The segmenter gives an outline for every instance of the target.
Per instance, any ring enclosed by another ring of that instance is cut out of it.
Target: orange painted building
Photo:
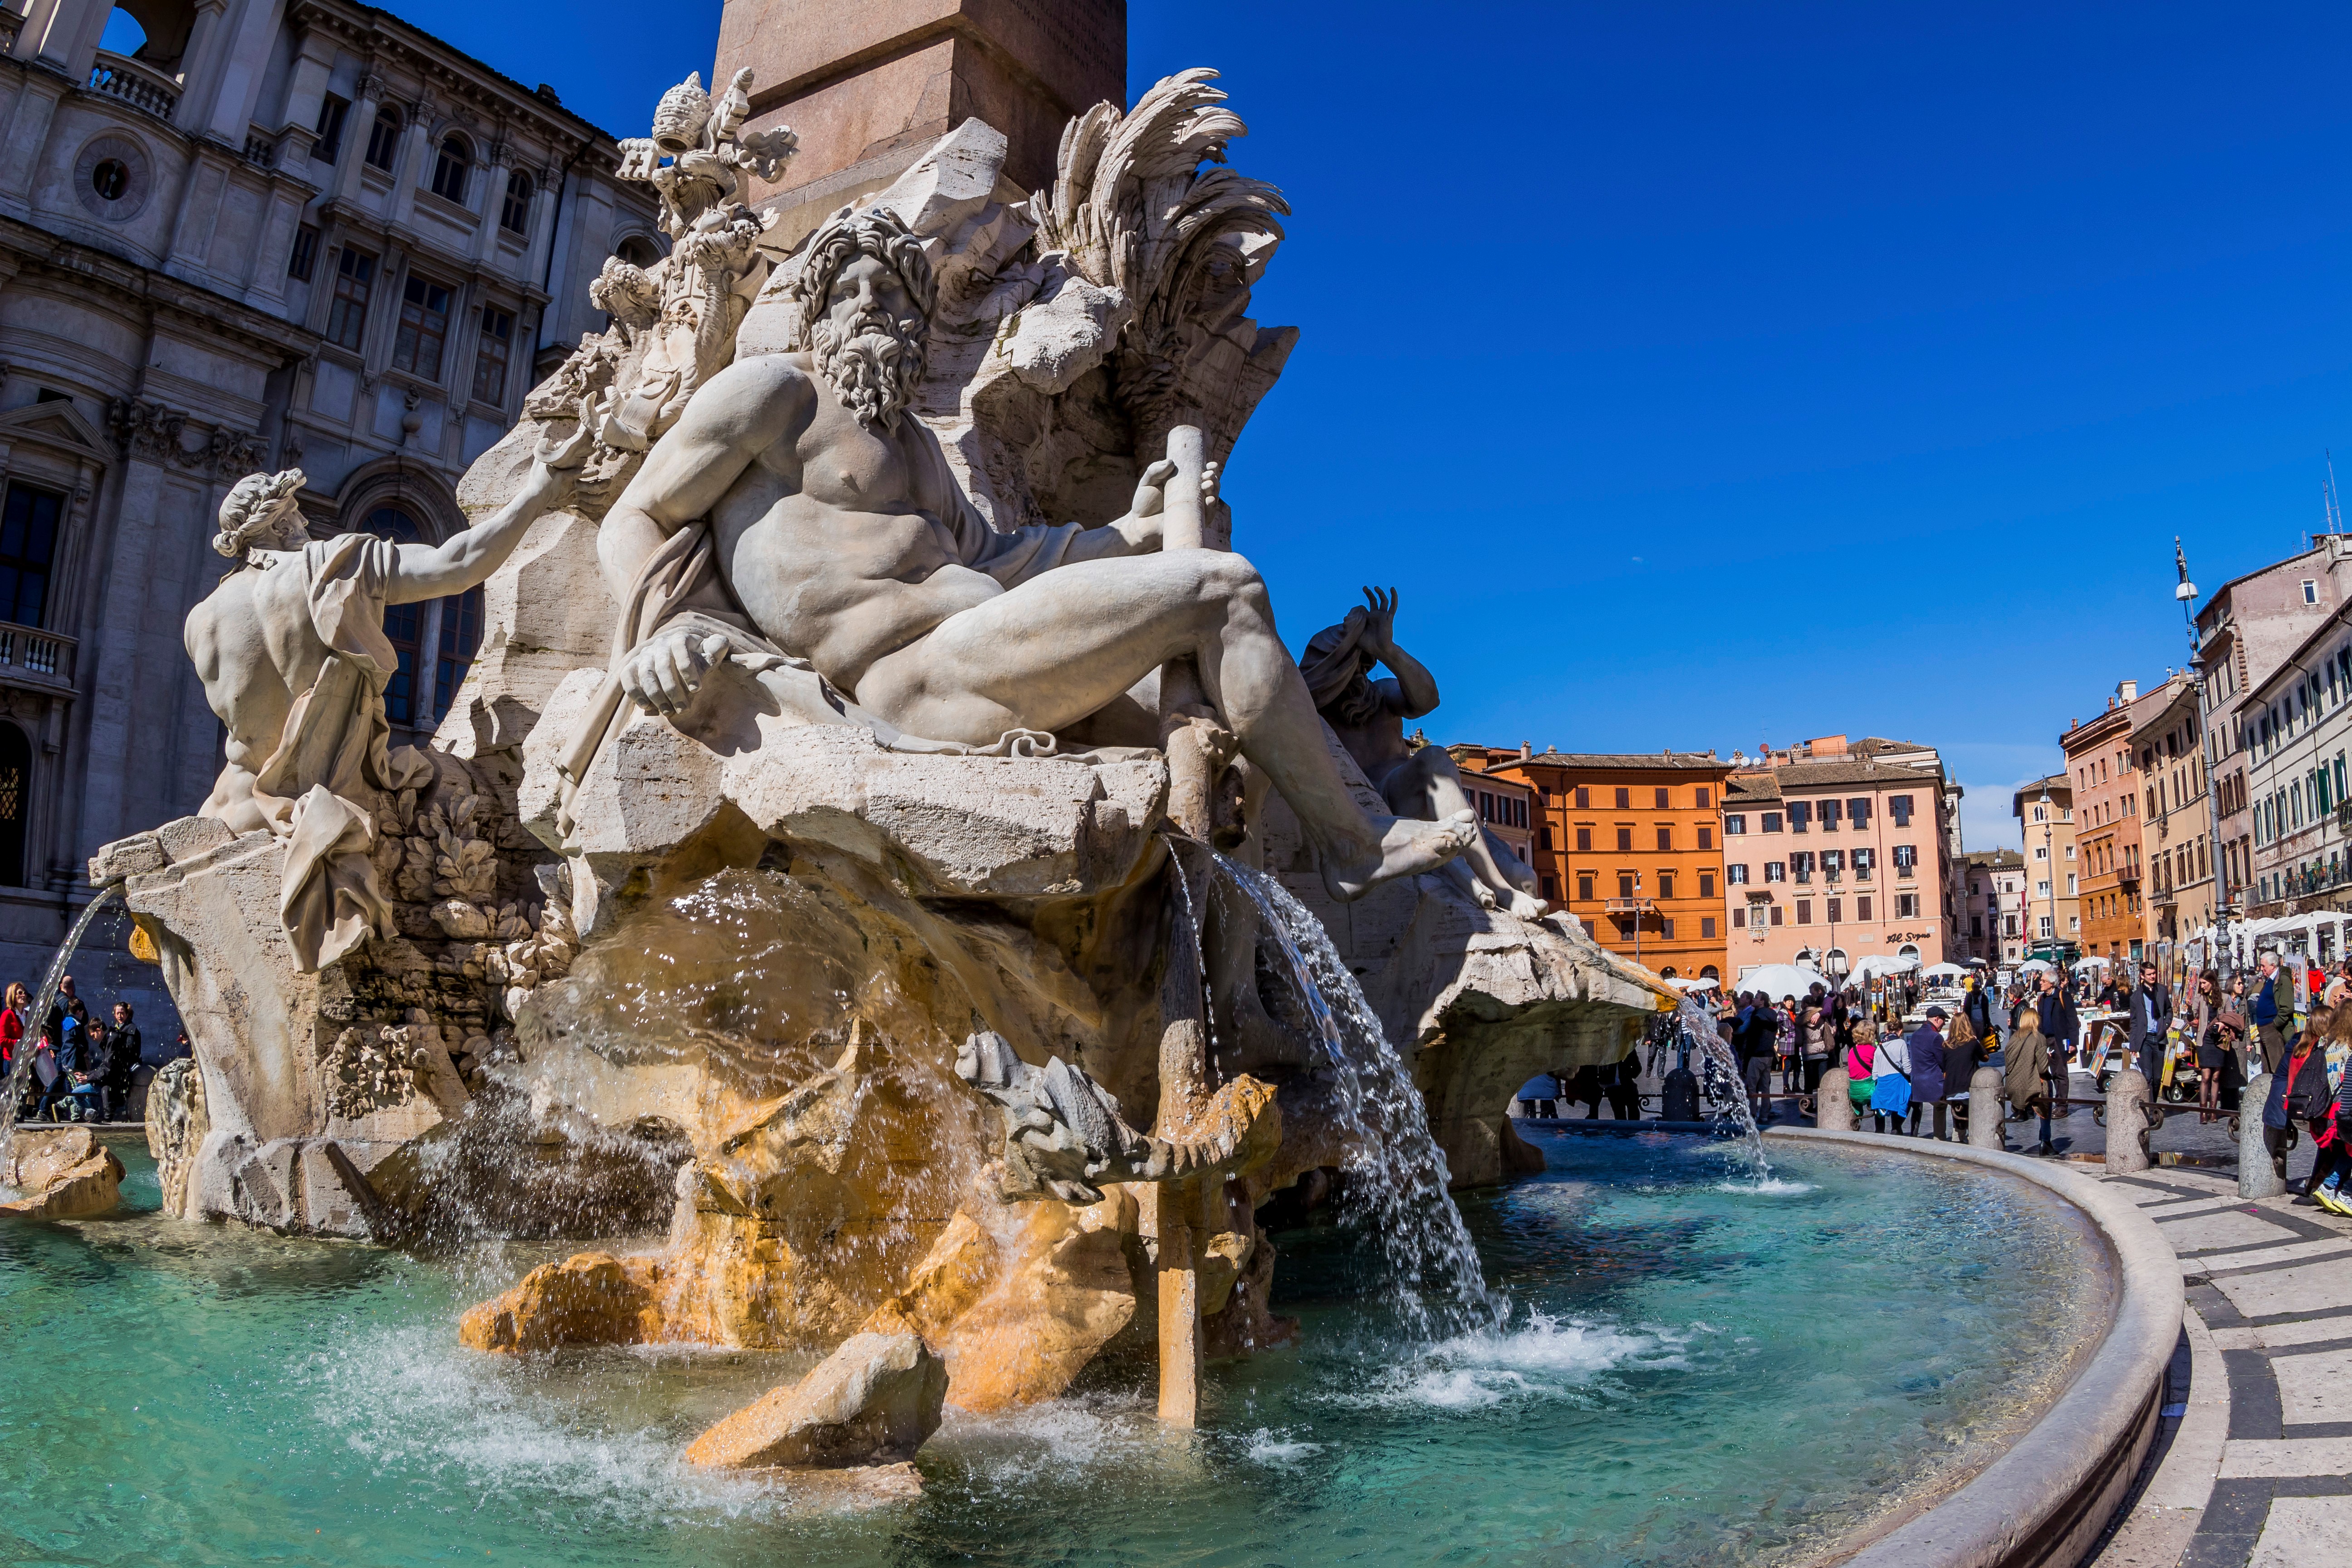
[[[1575,914],[1602,945],[1666,975],[1722,977],[1726,962],[1720,811],[1730,764],[1709,753],[1569,754],[1484,748],[1483,773],[1524,781],[1535,790],[1538,808],[1533,853],[1542,897]]]

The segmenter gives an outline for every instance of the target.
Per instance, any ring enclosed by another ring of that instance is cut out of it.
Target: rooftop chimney
[[[1531,742],[1523,740],[1519,752],[1520,758],[1525,761],[1532,756],[1532,749]]]
[[[2137,682],[2134,679],[2126,679],[2119,682],[2117,688],[2117,697],[2120,701],[2128,702],[2136,700],[2138,694]]]

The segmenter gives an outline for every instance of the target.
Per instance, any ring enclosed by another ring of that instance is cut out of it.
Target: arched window
[[[1720,973],[1717,966],[1711,963],[1702,967],[1700,973],[1703,979],[1717,981],[1720,981]]]
[[[193,0],[125,0],[112,8],[100,37],[99,47],[108,52],[131,57],[172,77],[180,75],[198,8]]]
[[[500,223],[503,228],[520,235],[527,232],[530,209],[535,191],[534,182],[527,172],[519,169],[510,173],[501,207]]]
[[[438,148],[430,185],[433,193],[457,204],[464,205],[470,169],[470,148],[462,135],[453,132],[444,137]]]
[[[382,626],[396,655],[396,666],[384,691],[385,714],[392,724],[416,727],[420,721],[416,685],[425,605],[420,603],[387,605]],[[374,509],[366,519],[364,531],[400,543],[420,543],[422,535],[415,522],[399,508],[388,506]]]
[[[388,103],[380,105],[371,129],[365,157],[366,163],[388,173],[394,169],[399,142],[404,125],[401,111],[396,106]]]
[[[650,268],[659,261],[659,252],[652,242],[641,236],[631,236],[621,242],[614,252],[624,261],[641,268]]]
[[[386,605],[383,629],[394,647],[398,663],[383,695],[389,722],[415,729],[436,727],[453,704],[480,646],[485,610],[484,592],[478,587],[435,601]],[[424,535],[414,519],[401,507],[387,504],[369,512],[364,531],[398,543],[422,543]],[[428,639],[436,644],[428,704],[423,673]]]
[[[0,886],[26,887],[25,864],[32,753],[27,737],[14,722],[0,721]]]

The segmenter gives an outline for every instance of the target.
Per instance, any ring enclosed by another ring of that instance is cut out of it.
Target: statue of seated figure
[[[1341,624],[1324,629],[1310,639],[1301,669],[1319,712],[1389,805],[1404,818],[1447,819],[1471,808],[1454,758],[1440,745],[1412,746],[1403,736],[1403,720],[1421,718],[1440,705],[1434,677],[1393,641],[1397,592],[1366,589],[1367,605],[1351,609]],[[1483,831],[1444,873],[1483,905],[1532,921],[1547,912],[1533,872],[1499,839]],[[1370,672],[1384,663],[1393,677],[1373,682]]]
[[[704,384],[601,524],[599,559],[623,608],[608,701],[677,716],[690,705],[714,658],[728,650],[805,662],[840,697],[907,736],[983,750],[1022,732],[1055,734],[1086,722],[1097,740],[1158,743],[1149,682],[1169,659],[1193,658],[1208,700],[1243,752],[1287,800],[1318,848],[1330,892],[1349,900],[1385,879],[1436,869],[1475,841],[1475,816],[1433,821],[1368,816],[1344,787],[1306,686],[1276,632],[1265,582],[1246,559],[1223,550],[1161,551],[1161,512],[1174,466],[1156,463],[1143,475],[1129,514],[1101,527],[1067,524],[995,531],[958,486],[935,437],[908,408],[922,373],[935,282],[920,243],[891,212],[841,213],[812,237],[795,288],[806,347],[740,360]],[[587,737],[565,767],[576,782],[598,743]],[[1203,475],[1202,503],[1213,504],[1213,475]]]

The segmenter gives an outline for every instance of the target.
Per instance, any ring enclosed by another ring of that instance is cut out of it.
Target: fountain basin
[[[1377,1305],[1381,1248],[1327,1223],[1283,1230],[1275,1308],[1305,1322],[1298,1347],[1210,1367],[1199,1434],[1171,1434],[1153,1420],[1150,1366],[1107,1357],[1062,1401],[985,1418],[955,1413],[918,1458],[921,1493],[696,1472],[682,1458],[693,1434],[813,1363],[814,1356],[635,1348],[512,1358],[462,1351],[455,1327],[462,1309],[566,1249],[509,1243],[442,1258],[165,1219],[152,1163],[131,1147],[121,1214],[78,1224],[0,1229],[0,1312],[74,1372],[72,1399],[0,1401],[0,1510],[30,1554],[149,1562],[679,1563],[1799,1563],[1920,1527],[2082,1385],[2116,1307],[2110,1253],[2070,1193],[2013,1173],[1824,1144],[1773,1146],[1779,1181],[1757,1186],[1730,1144],[1690,1138],[1548,1139],[1550,1172],[1469,1197],[1465,1214],[1489,1274],[1518,1305],[1510,1329],[1412,1348]]]
[[[2078,1376],[2010,1449],[1951,1495],[1907,1519],[1885,1520],[1847,1544],[1860,1549],[1838,1558],[1854,1568],[2014,1568],[2077,1563],[2095,1542],[2128,1492],[2158,1429],[2169,1365],[2180,1333],[2185,1301],[2182,1278],[2173,1248],[2137,1206],[2071,1166],[1958,1144],[1796,1127],[1766,1133],[1770,1149],[1850,1146],[2004,1172],[2058,1194],[2098,1228],[2119,1293],[2114,1313]]]

